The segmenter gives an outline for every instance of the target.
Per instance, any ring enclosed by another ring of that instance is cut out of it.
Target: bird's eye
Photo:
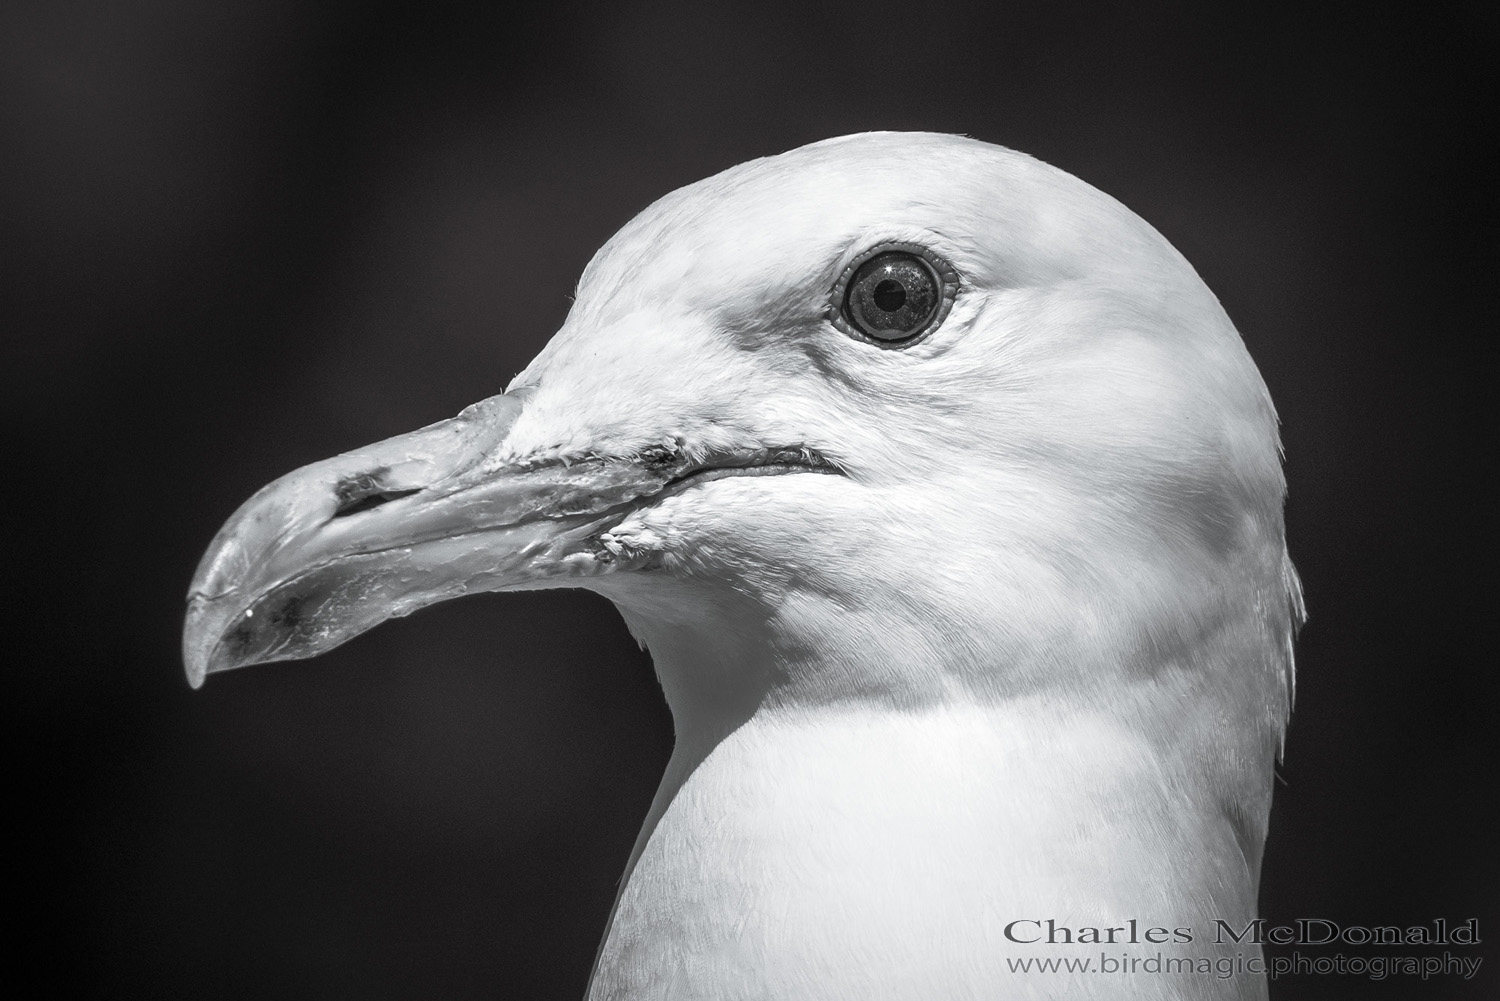
[[[957,275],[942,259],[923,248],[904,245],[886,245],[864,255],[855,261],[840,279],[834,291],[833,320],[845,332],[882,346],[901,347],[913,343],[938,324],[946,313],[957,287]]]

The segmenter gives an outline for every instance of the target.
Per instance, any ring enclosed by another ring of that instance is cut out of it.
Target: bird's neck
[[[892,615],[869,616],[788,600],[770,617],[712,614],[720,609],[694,608],[674,620],[659,615],[643,621],[622,605],[633,630],[648,643],[674,719],[676,747],[632,860],[632,866],[677,794],[698,771],[741,752],[756,734],[844,731],[846,740],[821,752],[845,767],[861,732],[878,741],[871,721],[905,722],[929,730],[935,746],[949,746],[942,731],[962,719],[972,729],[1007,737],[1011,744],[951,748],[953,755],[986,762],[998,782],[1015,783],[1037,777],[1053,783],[1054,797],[1144,824],[1154,823],[1146,791],[1116,787],[1148,773],[1154,787],[1171,789],[1175,817],[1199,813],[1234,841],[1232,856],[1253,899],[1284,709],[1276,658],[1282,638],[1257,601],[1224,599],[1217,607],[1234,609],[1180,629],[1174,642],[1165,630],[1149,643],[1113,650],[1106,644],[1051,642],[1053,656],[1073,663],[1012,659],[1004,645],[987,645],[969,635],[943,650],[919,646],[923,632],[956,632],[920,624],[906,632]],[[1014,647],[1047,650],[1048,643],[1023,635]],[[1062,744],[1048,734],[1069,734],[1077,745]]]
[[[952,678],[975,677],[975,664],[912,663],[931,653],[888,643],[903,631],[845,616],[813,615],[821,631],[804,630],[783,604],[775,621],[716,621],[701,608],[674,620],[626,618],[650,648],[678,729],[676,749],[636,846],[596,968],[596,987],[630,997],[629,972],[670,964],[716,963],[785,971],[824,961],[852,939],[882,976],[900,968],[918,923],[954,951],[954,965],[1042,955],[1006,933],[1022,938],[1037,927],[1095,928],[1101,946],[1109,928],[1189,930],[1161,947],[1180,956],[1217,956],[1216,920],[1240,930],[1253,916],[1275,746],[1272,728],[1257,724],[1253,686],[1222,684],[1224,666],[1175,649],[1148,671],[1136,653],[1088,665],[1057,686],[1037,685],[980,689]],[[1251,615],[1215,626],[1204,648],[1242,647],[1246,658],[1261,657],[1262,630]],[[923,983],[915,996],[941,996],[944,985]],[[858,926],[835,941],[819,928]],[[1253,977],[1243,995],[1225,989],[1224,997],[1258,996]],[[910,968],[935,969],[913,955]]]
[[[853,705],[758,712],[704,753],[689,741],[678,748],[634,857],[596,968],[595,996],[633,997],[665,969],[687,996],[712,996],[730,970],[743,970],[747,996],[961,997],[978,966],[989,984],[1011,975],[1006,961],[1153,954],[1222,958],[1215,921],[1240,929],[1254,917],[1255,875],[1234,827],[1215,796],[1110,715],[1035,702],[1002,706],[941,706],[879,711]],[[1244,990],[1182,996],[1256,997],[1254,980]],[[1119,996],[1162,997],[1148,986]],[[900,983],[910,971],[921,971],[922,980]]]

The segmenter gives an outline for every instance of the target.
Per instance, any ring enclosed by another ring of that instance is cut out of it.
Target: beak
[[[332,649],[389,618],[403,616],[432,603],[471,592],[533,587],[620,568],[620,562],[597,539],[641,498],[658,493],[683,471],[677,456],[654,456],[638,461],[608,459],[502,464],[493,459],[524,405],[524,390],[478,402],[455,418],[296,470],[258,491],[225,523],[200,562],[189,592],[183,643],[187,680],[198,688],[208,673],[267,662],[311,657]]]

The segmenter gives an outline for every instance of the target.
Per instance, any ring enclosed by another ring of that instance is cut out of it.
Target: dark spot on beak
[[[233,650],[243,650],[249,647],[253,639],[253,634],[247,623],[241,623],[225,635],[223,642]]]
[[[304,601],[301,596],[292,596],[282,603],[278,609],[271,614],[271,622],[275,625],[292,632],[303,620],[302,609]]]
[[[377,478],[386,471],[382,469],[370,474],[362,474],[339,483],[335,491],[338,505],[333,517],[340,518],[373,509],[394,500],[420,492],[420,488],[400,490],[390,490],[383,487]]]

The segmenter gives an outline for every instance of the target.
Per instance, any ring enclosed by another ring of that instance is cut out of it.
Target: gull
[[[1264,998],[1266,989],[1253,922],[1275,763],[1290,710],[1301,589],[1285,548],[1278,420],[1263,381],[1221,305],[1184,258],[1142,218],[1075,177],[1018,152],[951,134],[869,133],[828,140],[740,165],[664,196],[631,221],[591,259],[562,328],[507,389],[450,419],[292,472],[250,497],[212,541],[190,588],[183,654],[192,686],[214,671],[320,654],[392,617],[471,592],[584,586],[610,599],[651,656],[674,720],[675,748],[628,863],[588,987],[590,999]]]

